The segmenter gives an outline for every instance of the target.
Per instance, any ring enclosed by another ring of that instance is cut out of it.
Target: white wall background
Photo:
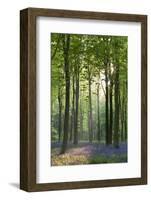
[[[6,0],[1,2],[0,9],[0,199],[18,199],[25,200],[34,199],[38,200],[43,199],[73,199],[101,199],[105,198],[106,200],[111,199],[121,200],[138,198],[137,200],[145,199],[146,200],[150,199],[151,193],[151,174],[150,170],[151,164],[151,136],[148,137],[149,143],[148,148],[149,168],[149,184],[146,186],[141,186],[119,187],[113,188],[91,189],[66,191],[30,193],[23,192],[18,189],[19,179],[19,10],[28,7],[39,7],[50,8],[83,10],[130,13],[148,14],[148,35],[151,35],[151,0],[127,0],[123,1],[117,0],[77,0],[73,1],[69,0],[39,0],[35,1],[23,0],[22,1],[16,0],[10,1]],[[150,53],[151,55],[151,40],[148,36],[148,79],[151,79],[151,71],[149,68],[151,65]],[[150,89],[151,81],[148,80],[149,87],[148,92],[149,97],[148,102],[150,102]],[[148,124],[150,123],[150,112],[147,116],[149,117]],[[150,105],[148,105],[148,111],[151,112]],[[150,135],[150,126],[149,124],[148,132]]]

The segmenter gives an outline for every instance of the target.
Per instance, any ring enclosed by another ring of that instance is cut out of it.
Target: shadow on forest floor
[[[51,161],[51,165],[53,166],[70,165],[89,164],[109,163],[118,163],[127,162],[127,144],[125,143],[121,143],[119,146],[119,148],[116,148],[111,145],[105,146],[107,145],[95,143],[91,144],[87,143],[80,143],[77,145],[70,144],[69,143],[68,148],[65,154],[60,154],[61,144],[57,143],[54,143],[53,142],[51,152],[52,150]]]

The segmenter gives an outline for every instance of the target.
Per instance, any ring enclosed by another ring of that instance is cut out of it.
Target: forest
[[[64,165],[91,164],[108,163],[116,163],[127,162],[127,67],[128,61],[127,57],[128,41],[127,36],[90,35],[82,34],[71,34],[51,33],[50,41],[51,59],[51,166]]]

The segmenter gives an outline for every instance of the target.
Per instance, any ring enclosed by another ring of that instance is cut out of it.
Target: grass
[[[118,163],[127,162],[127,155],[125,154],[121,155],[116,155],[108,156],[102,155],[92,156],[89,161],[89,164],[93,164],[106,163]]]

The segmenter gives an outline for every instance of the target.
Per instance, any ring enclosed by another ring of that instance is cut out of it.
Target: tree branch
[[[60,36],[58,36],[57,44],[53,54],[52,54],[51,59],[52,61],[55,56],[60,42]]]
[[[101,82],[101,85],[104,95],[106,95],[106,93],[102,83],[102,79],[100,82]]]

